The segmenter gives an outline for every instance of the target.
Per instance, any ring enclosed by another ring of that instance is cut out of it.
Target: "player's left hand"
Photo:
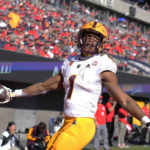
[[[12,90],[11,89],[6,87],[2,85],[0,85],[0,104],[4,104],[10,102],[12,98]]]

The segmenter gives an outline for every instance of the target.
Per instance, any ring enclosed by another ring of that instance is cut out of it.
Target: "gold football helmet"
[[[83,40],[84,34],[85,31],[91,33],[98,35],[100,38],[100,39],[97,43],[94,54],[97,54],[102,52],[106,41],[107,41],[107,33],[106,28],[99,22],[93,21],[88,23],[84,25],[83,25],[79,32],[78,37],[78,46],[81,50],[81,53],[85,55],[84,50],[85,49],[82,49]],[[90,56],[90,54],[85,54],[88,56]]]

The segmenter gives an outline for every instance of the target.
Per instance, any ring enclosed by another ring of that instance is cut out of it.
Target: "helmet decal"
[[[95,28],[97,23],[96,20],[93,24],[93,28]]]

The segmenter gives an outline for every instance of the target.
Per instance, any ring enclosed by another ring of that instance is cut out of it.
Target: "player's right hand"
[[[0,104],[4,104],[10,102],[12,99],[13,96],[14,98],[13,93],[11,89],[6,87],[2,85],[0,85]]]

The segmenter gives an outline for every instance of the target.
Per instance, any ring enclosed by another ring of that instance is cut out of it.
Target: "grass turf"
[[[122,149],[115,147],[111,147],[111,150],[150,150],[150,145],[145,145],[147,146],[130,146],[130,148],[126,148]],[[91,149],[86,148],[84,149],[82,150],[93,150],[95,149]],[[104,150],[102,147],[100,150]]]

